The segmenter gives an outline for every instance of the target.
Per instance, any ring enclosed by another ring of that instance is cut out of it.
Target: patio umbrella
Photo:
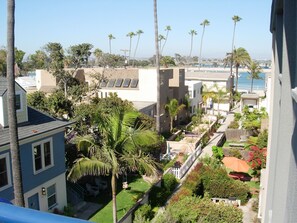
[[[235,157],[224,157],[222,161],[227,168],[231,169],[236,172],[248,172],[250,168],[246,161],[239,159]]]

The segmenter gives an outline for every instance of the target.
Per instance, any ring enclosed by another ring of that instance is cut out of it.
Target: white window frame
[[[53,140],[52,138],[49,138],[42,140],[32,144],[32,150],[33,164],[33,168],[34,174],[37,174],[54,166],[53,149]],[[37,170],[36,169],[35,164],[34,147],[40,145],[41,147],[41,157],[42,157],[41,161],[42,165],[41,169]],[[44,144],[46,143],[49,142],[50,144],[51,160],[51,164],[47,166],[45,166],[44,159],[45,156],[44,151]]]
[[[6,154],[2,154],[0,155],[0,159],[1,159],[5,158],[6,160],[6,170],[7,174],[8,184],[2,187],[0,187],[0,191],[2,191],[12,186],[11,175],[10,160],[10,158],[9,153],[4,153]]]
[[[48,210],[50,210],[54,208],[56,205],[57,207],[58,202],[57,204],[57,195],[56,184],[54,184],[50,185],[49,187],[47,187],[46,191],[47,189],[46,193],[47,191],[47,202]],[[50,187],[54,187],[54,189],[55,189],[53,194],[51,194],[51,196],[55,196],[55,203],[50,206],[49,207],[49,203],[48,201],[49,197],[48,190]]]
[[[18,112],[22,112],[23,110],[23,106],[22,93],[21,91],[16,91],[15,95],[17,96],[18,94],[20,97],[20,109],[15,110]]]

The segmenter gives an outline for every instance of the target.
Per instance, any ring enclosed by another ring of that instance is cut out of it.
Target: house
[[[242,112],[244,107],[247,106],[251,110],[256,109],[260,109],[260,96],[258,94],[254,93],[249,93],[251,94],[242,94],[241,96],[240,107],[240,111]]]
[[[272,79],[270,115],[267,161],[267,169],[262,173],[261,177],[264,181],[261,181],[259,205],[259,212],[258,216],[263,223],[291,223],[296,222],[297,216],[297,127],[296,123],[297,109],[297,68],[296,64],[297,52],[297,27],[296,23],[297,19],[297,4],[296,0],[272,0],[270,31],[272,34],[272,48],[273,52],[272,57],[273,66],[271,79]]]
[[[203,104],[202,97],[202,82],[200,81],[193,81],[185,80],[185,84],[188,88],[188,93],[190,106],[189,111],[190,109],[190,114],[193,115],[195,114],[198,108],[202,108],[202,102]]]
[[[16,94],[16,104],[19,142],[21,165],[22,180],[25,202],[25,206],[34,209],[45,211],[52,211],[56,208],[61,209],[67,205],[65,173],[64,128],[71,123],[58,120],[27,106],[26,91],[17,83],[15,84]],[[11,158],[9,133],[7,101],[7,79],[0,76],[0,197],[13,202],[14,198],[13,189]]]
[[[220,103],[214,103],[212,98],[208,98],[205,105],[205,110],[207,114],[218,115],[218,114],[223,115],[227,115],[230,109],[230,102],[231,101],[227,100],[229,90],[232,85],[232,80],[230,76],[230,73],[224,70],[224,71],[214,69],[200,70],[196,68],[191,68],[186,71],[185,75],[185,79],[188,86],[201,82],[202,88],[199,92],[200,92],[200,96],[198,96],[201,100],[199,101],[200,107],[202,102],[202,98],[203,91],[211,92],[209,91],[217,92],[218,90],[226,92],[225,96],[221,98]]]
[[[100,73],[104,72],[105,80],[101,83],[98,95],[101,98],[105,98],[111,93],[116,93],[121,99],[131,101],[138,110],[153,117],[156,115],[157,91],[157,73],[155,67],[150,69],[110,69],[100,70],[90,69],[92,70],[85,69],[85,76],[86,82],[91,83],[94,81],[89,74],[95,71]],[[173,98],[177,99],[179,103],[183,103],[188,90],[185,84],[184,73],[184,69],[175,68],[175,69],[160,69],[161,87],[160,86],[161,105],[161,121],[161,132],[165,132],[170,130],[170,120],[169,116],[165,110],[165,105]],[[183,113],[176,118],[178,123],[184,120],[187,114]]]

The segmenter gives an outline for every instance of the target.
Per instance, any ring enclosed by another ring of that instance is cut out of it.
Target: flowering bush
[[[253,171],[253,175],[256,177],[259,177],[261,169],[266,167],[266,155],[267,149],[265,148],[261,149],[257,146],[251,146],[250,149],[248,162],[249,162],[251,167]]]

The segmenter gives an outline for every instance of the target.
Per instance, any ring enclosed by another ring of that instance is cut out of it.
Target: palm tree
[[[161,82],[160,77],[160,57],[158,37],[158,26],[157,7],[157,0],[153,0],[154,8],[154,29],[155,39],[156,63],[157,89],[157,98],[156,117],[156,129],[159,134],[161,131],[160,121],[161,113],[161,103],[160,86]]]
[[[131,53],[132,42],[132,38],[136,35],[134,32],[130,32],[125,36],[129,37],[130,41],[129,46],[129,50],[128,65],[129,65]]]
[[[227,91],[222,88],[220,88],[217,84],[214,84],[213,88],[214,87],[216,91],[214,95],[214,99],[217,101],[218,105],[218,116],[220,116],[220,104],[225,97],[226,97],[227,93]]]
[[[207,113],[207,102],[209,99],[213,99],[215,96],[215,92],[214,92],[212,87],[207,87],[204,83],[202,90],[202,99],[205,109],[205,113]]]
[[[140,37],[141,34],[143,34],[143,31],[142,30],[138,30],[136,33],[138,37],[137,42],[134,53],[133,66],[134,67],[135,58],[136,56],[136,52],[138,48]]]
[[[232,91],[234,80],[232,69],[233,69],[233,53],[234,45],[235,33],[237,21],[238,23],[241,19],[242,21],[242,18],[236,15],[235,14],[232,18],[232,19],[234,22],[233,36],[232,41],[231,53],[230,74],[233,81],[232,82],[230,91],[232,94]]]
[[[237,49],[234,49],[232,53],[233,57],[233,63],[235,64],[236,72],[236,77],[235,92],[237,92],[238,88],[238,70],[240,66],[245,66],[249,64],[251,59],[249,53],[243,48],[241,47]],[[225,59],[224,61],[225,65],[230,63],[231,61],[231,55],[229,54]]]
[[[165,28],[166,34],[165,40],[161,49],[161,53],[160,54],[162,55],[164,47],[167,41],[168,37],[169,31],[171,31],[171,26],[167,25]]]
[[[115,40],[115,37],[111,34],[108,35],[109,43],[109,52],[111,55],[111,43],[114,38]]]
[[[170,100],[168,104],[165,105],[165,110],[166,108],[169,113],[170,117],[170,130],[172,133],[173,129],[173,123],[174,119],[178,114],[180,111],[186,107],[184,104],[179,105],[178,101],[176,101],[178,100],[174,98]]]
[[[127,112],[122,109],[115,112],[109,118],[106,122],[102,122],[103,125],[102,134],[103,139],[102,146],[97,143],[92,136],[87,136],[78,138],[77,148],[82,153],[80,158],[75,162],[69,173],[68,179],[75,182],[82,177],[88,175],[96,176],[105,175],[110,175],[111,177],[112,198],[113,204],[113,222],[117,223],[116,187],[116,181],[119,175],[126,173],[128,171],[142,170],[150,175],[158,174],[157,173],[158,164],[154,161],[152,157],[144,153],[142,149],[150,146],[158,141],[157,134],[143,126],[135,127],[135,123],[139,115],[137,112]]]
[[[209,25],[211,23],[206,19],[200,24],[201,26],[202,24],[203,28],[201,39],[200,48],[199,63],[199,68],[201,67],[202,57],[201,59],[202,53],[202,48],[204,33],[205,31],[205,27]]]
[[[20,155],[18,135],[17,130],[17,122],[15,102],[15,68],[14,70],[15,60],[14,54],[15,46],[14,47],[15,34],[14,30],[15,24],[15,0],[8,0],[7,3],[7,75],[8,87],[7,85],[8,91],[8,122],[9,126],[10,146],[12,165],[12,172],[14,192],[14,201],[15,205],[24,207],[25,203],[24,200],[22,180],[21,167]]]
[[[162,46],[162,40],[165,40],[166,42],[166,38],[162,35],[160,34],[158,37],[159,45],[160,43],[160,49]],[[162,52],[161,50],[161,54],[162,56]]]
[[[196,35],[197,35],[197,31],[193,30],[190,30],[189,34],[191,35],[191,40],[190,51],[189,58],[191,58],[193,45],[193,36]]]
[[[260,63],[254,62],[256,61],[251,61],[249,65],[248,64],[248,68],[249,72],[248,70],[249,75],[248,78],[251,79],[251,92],[253,92],[253,83],[254,79],[262,80],[260,79],[262,79],[259,75],[262,71],[262,69],[259,64]]]

